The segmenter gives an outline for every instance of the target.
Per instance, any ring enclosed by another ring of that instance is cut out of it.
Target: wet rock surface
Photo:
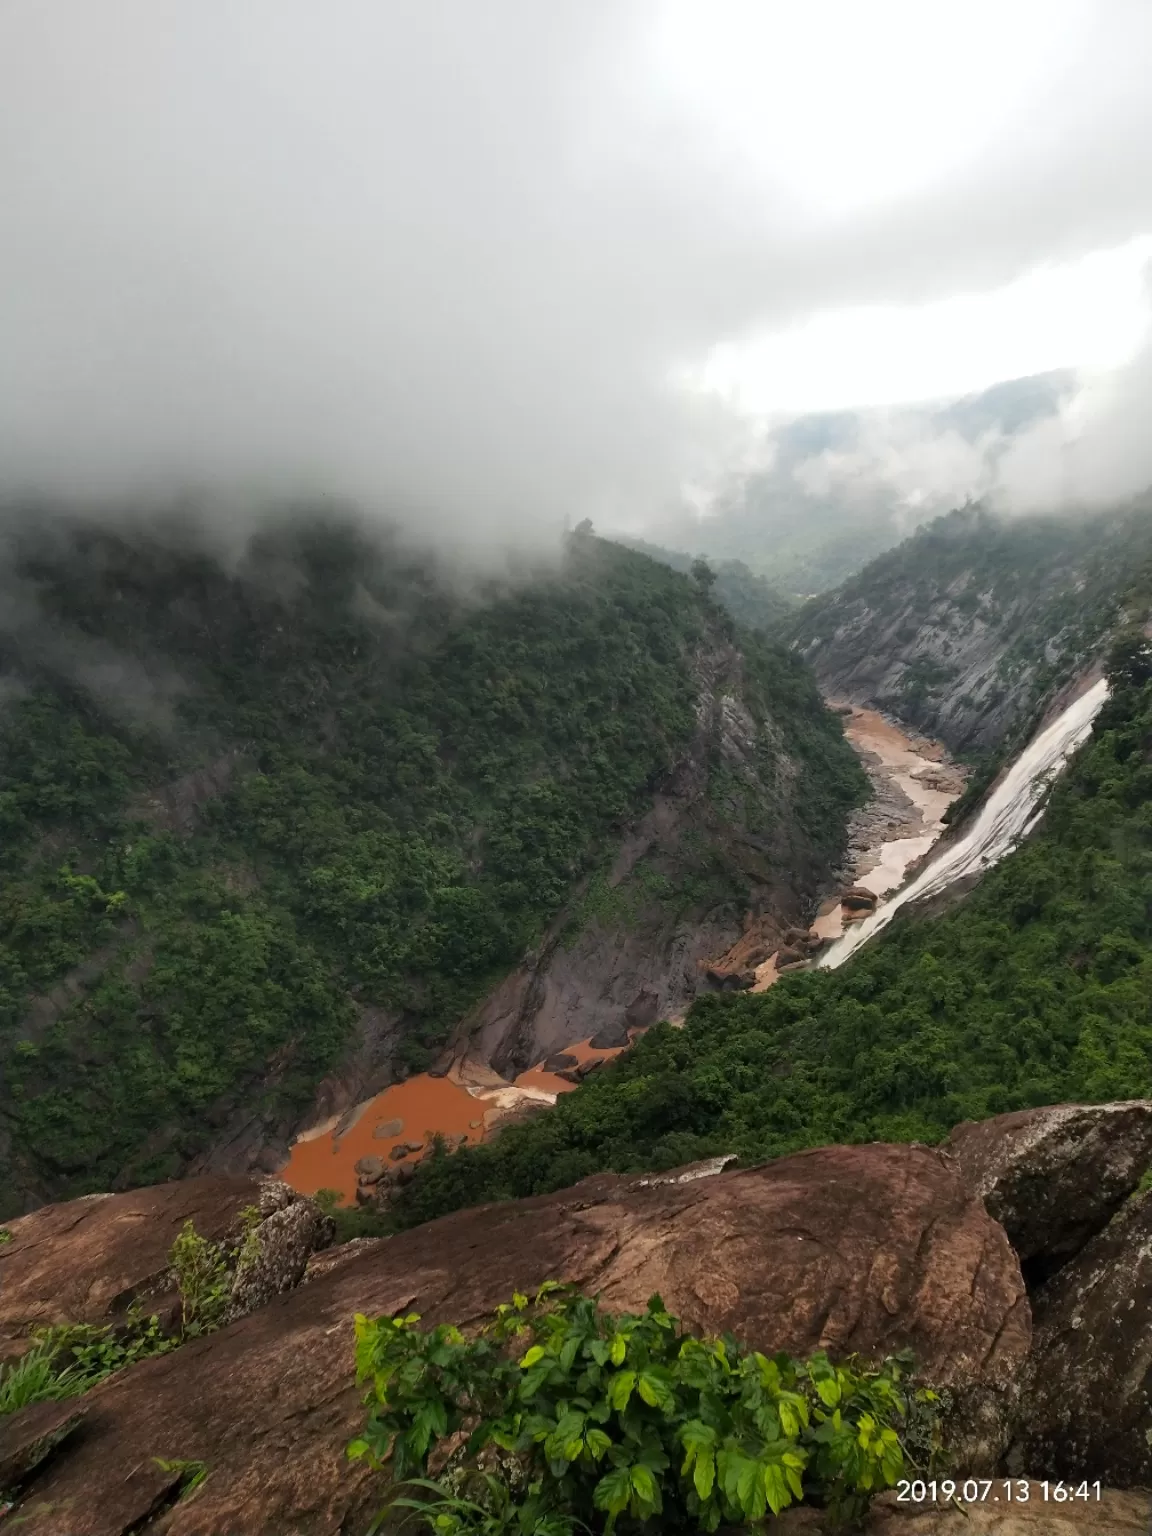
[[[972,1189],[983,1199],[990,1214],[1003,1225],[1029,1276],[1042,1280],[1081,1250],[1089,1239],[1106,1226],[1152,1164],[1152,1101],[1144,1100],[1097,1105],[1065,1105],[1022,1111],[955,1127],[944,1147],[955,1158]]]
[[[877,1145],[812,1151],[757,1169],[667,1183],[602,1174],[557,1195],[467,1211],[373,1244],[343,1261],[314,1260],[309,1282],[213,1335],[131,1368],[88,1394],[82,1431],[72,1435],[33,1473],[20,1508],[21,1529],[40,1536],[126,1536],[165,1503],[172,1492],[154,1458],[203,1460],[209,1475],[194,1497],[166,1508],[165,1536],[276,1536],[358,1531],[379,1505],[379,1488],[362,1466],[344,1461],[342,1447],[359,1427],[362,1411],[353,1377],[352,1315],[417,1310],[427,1322],[476,1323],[517,1286],[531,1289],[548,1277],[574,1281],[616,1310],[640,1310],[654,1290],[694,1328],[733,1332],[762,1349],[881,1355],[908,1345],[916,1350],[927,1378],[1003,1396],[1018,1372],[1029,1344],[1028,1308],[1017,1263],[1003,1234],[945,1159],[927,1148]],[[40,1425],[37,1407],[12,1416],[0,1431],[0,1446]]]
[[[1122,1486],[1152,1485],[1152,1446],[1147,1438],[1152,1425],[1152,1200],[1147,1196],[1131,1203],[1034,1297],[1035,1338],[1022,1389],[1015,1460],[1043,1475],[1096,1478]]]

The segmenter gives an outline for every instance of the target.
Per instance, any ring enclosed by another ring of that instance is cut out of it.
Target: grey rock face
[[[955,1127],[944,1148],[955,1157],[968,1184],[984,1201],[990,1215],[1002,1223],[1032,1282],[1047,1278],[1083,1248],[1090,1238],[1103,1229],[1134,1190],[1152,1161],[1152,1101],[1141,1100],[1100,1105],[1063,1105],[1016,1112]]]
[[[302,1281],[310,1256],[331,1244],[334,1236],[333,1222],[312,1199],[298,1194],[279,1181],[269,1179],[261,1189],[257,1205],[262,1217],[241,1242],[226,1319],[230,1322],[259,1308],[278,1295],[293,1289]]]
[[[1097,1479],[1122,1487],[1152,1484],[1152,1231],[1152,1200],[1145,1198],[1128,1206],[1034,1297],[1034,1343],[1024,1375],[1013,1459],[1036,1475]]]

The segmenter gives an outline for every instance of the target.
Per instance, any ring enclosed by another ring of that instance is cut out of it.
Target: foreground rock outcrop
[[[1103,1229],[1135,1189],[1152,1160],[1152,1101],[1141,1100],[1097,1105],[1068,1105],[1031,1109],[957,1126],[944,1145],[993,1217],[1002,1223],[1029,1276],[1045,1278],[1078,1253],[1090,1238]]]
[[[79,1403],[43,1404],[14,1415],[0,1428],[0,1463],[84,1415],[30,1478],[20,1506],[21,1530],[40,1536],[122,1536],[145,1527],[174,1536],[306,1536],[362,1530],[379,1503],[379,1489],[361,1465],[346,1463],[342,1448],[359,1426],[362,1411],[353,1377],[352,1316],[415,1310],[428,1322],[476,1323],[517,1287],[531,1289],[549,1277],[575,1282],[616,1310],[640,1310],[654,1290],[695,1329],[733,1332],[761,1349],[879,1356],[909,1345],[917,1352],[924,1376],[952,1389],[967,1406],[971,1454],[988,1456],[1029,1345],[1029,1311],[1018,1263],[1004,1236],[946,1158],[923,1147],[876,1145],[819,1149],[758,1169],[685,1179],[598,1176],[557,1195],[466,1211],[388,1239],[364,1243],[344,1260],[316,1265],[308,1284],[175,1353],[143,1362],[98,1387]],[[190,1500],[179,1500],[181,1477],[159,1463],[203,1461],[208,1477]]]
[[[118,1321],[135,1301],[154,1309],[172,1289],[169,1261],[171,1246],[187,1220],[202,1237],[239,1248],[244,1232],[256,1228],[256,1236],[237,1268],[230,1307],[235,1317],[300,1282],[310,1255],[331,1242],[332,1224],[313,1202],[274,1179],[207,1175],[116,1195],[95,1195],[43,1208],[6,1224],[10,1238],[0,1246],[0,1360],[22,1351],[33,1328],[69,1321],[102,1324]]]
[[[1152,1485],[1152,1216],[1152,1198],[1146,1197],[1132,1203],[1048,1283],[1035,1298],[1036,1339],[1026,1374],[1019,1411],[1020,1430],[1014,1458],[1043,1474],[1097,1478],[1123,1486]]]

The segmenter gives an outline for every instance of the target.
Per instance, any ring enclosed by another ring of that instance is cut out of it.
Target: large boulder
[[[908,1345],[918,1353],[924,1376],[958,1394],[1000,1401],[1019,1372],[1029,1343],[1029,1311],[1019,1267],[1003,1233],[943,1156],[923,1147],[876,1145],[811,1151],[759,1168],[704,1177],[636,1179],[603,1174],[555,1195],[464,1211],[364,1247],[345,1261],[314,1265],[307,1284],[175,1353],[143,1362],[88,1394],[84,1423],[31,1476],[19,1512],[28,1536],[124,1536],[163,1507],[165,1536],[277,1536],[362,1530],[380,1503],[380,1483],[341,1452],[363,1422],[359,1390],[354,1382],[352,1316],[416,1310],[426,1321],[475,1325],[517,1287],[531,1291],[547,1278],[575,1282],[615,1310],[641,1310],[654,1290],[694,1329],[731,1332],[766,1351],[858,1353],[873,1359]],[[7,1438],[25,1444],[54,1431],[62,1405],[45,1404],[12,1416],[0,1429],[0,1458]],[[179,1502],[162,1464],[178,1460],[203,1461],[209,1476],[191,1499]]]
[[[1013,1457],[1039,1474],[1106,1480],[1119,1486],[1152,1485],[1152,1214],[1152,1196],[1134,1201],[1044,1286],[1035,1299],[1035,1345],[1026,1370],[1019,1408],[1020,1431]]]
[[[1141,1100],[1097,1105],[1067,1105],[1025,1110],[955,1127],[945,1146],[992,1216],[1003,1224],[1030,1280],[1047,1278],[1106,1226],[1152,1164],[1152,1101]]]
[[[332,1222],[310,1201],[277,1179],[207,1175],[121,1194],[89,1196],[40,1209],[6,1224],[11,1238],[0,1245],[0,1359],[22,1351],[33,1328],[69,1321],[101,1324],[117,1322],[134,1302],[156,1307],[173,1287],[168,1257],[173,1243],[187,1220],[200,1235],[223,1245],[240,1261],[230,1306],[233,1315],[300,1281],[309,1255],[332,1240]]]

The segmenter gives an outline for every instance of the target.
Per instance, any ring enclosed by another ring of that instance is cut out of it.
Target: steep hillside
[[[461,595],[427,561],[347,521],[299,518],[264,528],[225,560],[188,525],[97,525],[41,516],[8,519],[0,767],[0,1050],[3,1207],[161,1178],[195,1167],[277,1162],[290,1132],[335,1096],[369,1092],[433,1060],[459,1021],[546,939],[563,911],[562,949],[611,908],[616,932],[639,891],[654,899],[672,930],[737,933],[748,906],[766,902],[790,917],[811,895],[841,846],[846,809],[863,791],[857,763],[799,659],[757,641],[743,642],[703,587],[645,558],[585,536],[571,540],[561,569]],[[671,862],[660,860],[661,805],[683,795],[687,775],[695,806]]]
[[[977,507],[956,511],[930,524],[833,591],[808,603],[789,632],[791,641],[812,664],[826,693],[889,710],[969,756],[993,749],[1017,726],[1027,722],[1052,691],[1095,658],[1117,618],[1122,596],[1152,556],[1152,502],[1142,503],[1096,519],[998,518]]]
[[[791,592],[775,584],[765,576],[756,574],[744,561],[736,559],[706,560],[713,572],[715,594],[740,625],[750,629],[776,629],[799,607],[800,599]],[[617,537],[615,541],[686,574],[692,573],[698,558],[642,540]]]
[[[1112,652],[1112,694],[1087,745],[1052,792],[1041,830],[986,877],[961,906],[934,920],[902,916],[842,968],[787,977],[763,995],[719,995],[698,1000],[681,1030],[662,1024],[536,1123],[510,1129],[493,1145],[437,1159],[422,1167],[401,1200],[405,1220],[416,1221],[472,1201],[558,1189],[593,1171],[664,1168],[692,1158],[732,1152],[751,1162],[831,1141],[938,1140],[957,1122],[1033,1105],[1140,1097],[1152,1072],[1152,830],[1147,812],[1152,783],[1152,648],[1137,632]]]

